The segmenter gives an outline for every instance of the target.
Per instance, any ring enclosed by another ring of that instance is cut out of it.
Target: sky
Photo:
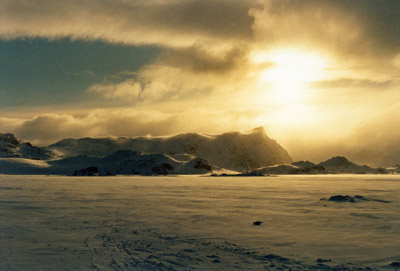
[[[246,131],[263,125],[268,135],[284,147],[295,160],[308,160],[319,162],[336,155],[343,155],[356,162],[377,166],[391,166],[400,162],[400,0],[344,0],[340,1],[320,0],[146,0],[81,0],[59,1],[37,0],[0,0],[0,133],[10,132],[41,147],[65,138],[120,136],[161,136],[192,132],[215,134],[231,131]]]

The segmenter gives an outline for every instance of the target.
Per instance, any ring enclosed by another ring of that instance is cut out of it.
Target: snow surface
[[[309,176],[251,177],[210,177],[188,176],[154,177],[78,177],[36,176],[0,176],[0,270],[341,270],[393,270],[389,264],[400,260],[400,177],[393,175],[352,175],[315,175]],[[325,200],[335,195],[357,195],[376,200],[353,202],[334,202]],[[261,226],[253,226],[253,221],[262,221]]]

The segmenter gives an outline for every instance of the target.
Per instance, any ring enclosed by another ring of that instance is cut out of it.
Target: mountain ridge
[[[7,134],[0,139],[0,143],[4,146],[3,158],[0,164],[0,173],[18,173],[18,166],[23,173],[42,174],[69,174],[73,170],[79,173],[93,173],[93,168],[98,167],[98,174],[110,175],[117,174],[202,174],[211,170],[229,170],[239,172],[279,163],[291,163],[292,159],[284,148],[275,141],[267,136],[263,127],[258,127],[247,133],[229,132],[218,135],[203,135],[195,133],[180,134],[168,137],[144,137],[94,138],[64,139],[46,147],[40,148],[33,146],[18,139],[13,134]],[[30,146],[34,150],[44,155],[34,157],[27,152],[18,152],[23,144]],[[39,169],[28,159],[44,160]],[[21,158],[23,160],[4,160],[4,159]]]
[[[48,146],[47,149],[57,153],[61,153],[65,157],[83,154],[99,157],[103,157],[121,149],[149,153],[163,153],[169,155],[175,155],[179,154],[190,155],[204,159],[214,165],[231,170],[239,171],[250,170],[263,166],[272,165],[278,163],[288,163],[293,162],[287,151],[274,140],[267,136],[263,127],[258,127],[248,133],[230,132],[217,135],[203,135],[195,133],[191,133],[181,134],[169,137],[139,137],[129,138],[125,137],[113,138],[95,138],[65,139]]]
[[[189,133],[166,137],[122,137],[66,139],[61,140],[47,147],[38,147],[19,139],[15,135],[8,133],[4,134],[0,133],[0,174],[32,174],[83,175],[87,174],[106,175],[138,175],[181,174],[204,174],[210,172],[241,172],[245,175],[292,174],[371,174],[400,173],[399,167],[394,167],[390,169],[374,168],[364,165],[359,165],[342,156],[336,156],[316,164],[309,161],[301,161],[293,162],[287,151],[274,140],[268,137],[263,127],[258,127],[246,133],[230,132],[217,135],[205,135],[194,133]]]

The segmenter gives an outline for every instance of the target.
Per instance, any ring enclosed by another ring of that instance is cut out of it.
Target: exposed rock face
[[[122,149],[139,152],[154,153],[161,153],[175,157],[184,156],[191,156],[207,160],[212,165],[238,171],[245,171],[276,164],[285,163],[291,163],[292,161],[286,150],[281,147],[276,141],[269,138],[262,127],[253,129],[250,133],[231,132],[218,135],[202,135],[191,133],[165,138],[98,138],[66,139],[50,146],[48,148],[62,153],[67,156],[86,155],[101,157],[107,156],[114,152]]]
[[[299,161],[297,162],[291,163],[298,168],[298,174],[325,174],[329,172],[321,165],[317,165],[309,161]]]
[[[21,141],[16,138],[14,134],[8,133],[4,134],[0,133],[0,141],[7,143],[9,143],[8,146],[11,147],[16,147],[20,145],[21,143]]]
[[[152,172],[156,174],[160,174],[165,175],[173,173],[174,168],[171,164],[167,163],[164,163],[159,166],[158,166],[152,168]]]
[[[203,169],[207,171],[211,171],[212,167],[211,166],[208,162],[207,160],[201,158],[197,158],[189,162],[189,165],[192,165],[193,163],[193,168],[198,169]]]
[[[18,155],[16,155],[17,150],[18,152],[18,148],[20,145],[20,141],[12,134],[4,134],[0,133],[0,157],[18,157]]]
[[[44,160],[49,159],[53,157],[53,153],[43,148],[35,147],[37,146],[32,146],[32,144],[28,142],[24,142],[16,138],[14,134],[9,133],[5,134],[0,133],[0,158],[11,158],[9,157],[22,158]]]

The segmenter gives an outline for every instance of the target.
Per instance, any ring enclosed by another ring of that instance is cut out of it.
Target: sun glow
[[[259,82],[261,87],[268,85],[271,90],[268,96],[280,104],[290,105],[302,103],[307,89],[306,87],[309,82],[320,80],[324,78],[326,62],[322,57],[316,54],[292,50],[280,50],[267,53],[258,53],[253,55],[253,61],[254,63],[266,66],[259,73]]]

